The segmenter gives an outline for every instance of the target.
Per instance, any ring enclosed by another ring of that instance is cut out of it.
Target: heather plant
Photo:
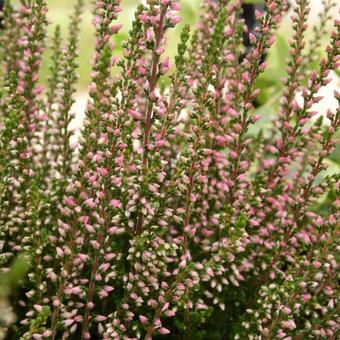
[[[255,12],[256,23],[246,25],[243,12],[250,9],[239,0],[203,1],[198,28],[183,27],[174,61],[166,53],[167,33],[181,21],[179,0],[149,0],[138,5],[122,55],[117,53],[115,38],[122,26],[119,22],[120,0],[100,0],[93,3],[95,42],[88,102],[79,137],[74,146],[70,124],[77,111],[73,113],[78,75],[78,34],[84,0],[76,0],[66,40],[57,26],[52,37],[47,36],[47,9],[44,0],[21,0],[18,6],[6,1],[3,13],[1,43],[0,154],[0,337],[8,339],[264,339],[338,339],[340,326],[339,303],[339,173],[326,174],[330,159],[335,159],[340,119],[339,105],[325,113],[315,111],[315,104],[323,101],[319,90],[328,84],[338,71],[340,22],[336,20],[331,24],[335,5],[329,0],[324,0],[319,22],[308,34],[309,0],[299,0],[289,6],[285,0],[266,0],[260,11]],[[292,31],[283,79],[268,80],[267,59],[275,45],[275,36],[281,21],[288,13]],[[261,126],[270,86],[274,83],[279,95],[271,108],[271,123]],[[50,78],[43,86],[39,78],[45,47],[51,45]],[[321,41],[329,33],[329,43],[324,47]],[[339,103],[340,95],[336,90],[333,97]]]

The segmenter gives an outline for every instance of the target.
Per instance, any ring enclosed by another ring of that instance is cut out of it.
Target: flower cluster
[[[320,89],[328,84],[340,65],[339,49],[340,21],[334,20],[329,42],[320,58],[313,53],[322,48],[321,38],[326,35],[333,3],[326,0],[312,39],[307,46],[309,0],[299,0],[290,8],[285,0],[265,0],[264,11],[255,11],[256,24],[245,23],[243,1],[205,0],[198,26],[192,34],[190,26],[182,26],[176,57],[172,58],[166,52],[167,33],[181,23],[179,0],[148,0],[137,7],[128,39],[122,43],[122,53],[116,52],[116,37],[123,25],[119,24],[120,0],[100,0],[95,2],[93,12],[95,43],[88,103],[75,151],[71,144],[73,111],[78,75],[78,32],[84,1],[77,0],[70,22],[68,38],[64,42],[58,25],[49,41],[47,34],[47,8],[44,0],[21,1],[19,7],[6,2],[3,12],[3,34],[1,38],[0,144],[0,335],[9,339],[147,339],[167,337],[174,339],[280,339],[337,338],[340,325],[339,305],[339,173],[327,174],[326,170],[336,153],[340,115],[339,105],[321,117],[314,106],[321,101]],[[263,89],[260,77],[266,72],[268,55],[275,46],[275,36],[281,20],[291,10],[292,33],[285,75],[281,82],[280,97],[271,107],[273,118],[269,126],[260,124],[265,111],[258,99]],[[46,44],[51,44],[50,76],[45,86],[40,85],[39,76]],[[335,92],[334,99],[340,104],[340,92]]]

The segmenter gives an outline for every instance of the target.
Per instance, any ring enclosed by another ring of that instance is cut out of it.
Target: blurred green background
[[[90,76],[90,66],[92,57],[94,41],[92,22],[92,8],[90,0],[85,0],[86,5],[83,13],[80,34],[80,56],[79,60],[80,66],[80,79],[79,83],[81,89],[88,85]],[[73,11],[73,7],[77,0],[46,0],[49,10],[48,16],[51,21],[49,28],[49,36],[51,37],[56,24],[60,25],[62,29],[64,40],[67,38],[67,30],[69,18]],[[185,24],[195,25],[197,18],[197,12],[200,6],[201,0],[181,0],[182,7],[181,12],[183,19],[176,29],[169,33],[168,38],[172,43],[167,45],[169,55],[174,55],[179,38],[180,32]],[[120,43],[127,38],[136,7],[140,2],[137,0],[122,0],[121,6],[123,10],[118,18],[118,22],[123,24],[123,28],[119,34],[115,37],[117,44],[117,53],[120,54]],[[49,55],[48,50],[45,57],[47,64],[45,61],[42,75],[43,79],[46,79],[47,73]]]
[[[94,39],[92,23],[92,9],[91,0],[85,0],[85,5],[80,28],[80,47],[79,52],[80,56],[79,61],[80,67],[79,71],[80,75],[79,89],[84,91],[89,82],[91,61],[93,52],[93,43]],[[285,74],[285,69],[286,65],[285,60],[288,55],[288,39],[291,28],[291,24],[288,15],[284,21],[279,32],[278,41],[270,53],[269,62],[269,66],[270,72],[266,72],[271,75],[265,78],[270,82],[262,85],[273,86],[273,81],[277,81],[277,86],[281,87],[281,82],[279,78]],[[73,8],[77,0],[46,0],[49,9],[48,16],[50,20],[48,45],[50,44],[54,29],[57,24],[61,26],[64,42],[66,41],[69,18],[73,12]],[[198,14],[202,0],[181,0],[181,15],[183,20],[174,30],[170,30],[167,35],[168,39],[171,43],[167,43],[167,53],[172,57],[174,56],[179,38],[180,32],[185,24],[189,24],[194,27],[197,22]],[[118,22],[123,24],[123,29],[115,37],[117,45],[117,54],[120,54],[120,48],[121,42],[127,38],[136,7],[142,1],[138,0],[122,0],[121,5],[123,10],[118,18]],[[322,9],[321,0],[312,0],[311,22],[316,20],[318,12]],[[46,80],[50,57],[49,48],[45,54],[45,61],[43,65],[42,78]],[[251,3],[260,3],[264,0],[244,0],[244,2]],[[16,4],[19,0],[11,0]],[[270,99],[273,96],[269,94]]]

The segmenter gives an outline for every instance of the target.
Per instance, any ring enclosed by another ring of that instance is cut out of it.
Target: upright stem
[[[159,62],[159,56],[156,51],[160,47],[161,43],[164,33],[164,21],[166,12],[166,8],[164,8],[161,14],[157,33],[156,34],[157,37],[152,59],[153,59],[151,76],[149,84],[149,96],[148,100],[149,100],[148,106],[146,114],[146,121],[145,126],[143,147],[144,147],[143,159],[143,163],[144,173],[148,172],[147,171],[148,165],[148,145],[150,141],[150,137],[152,124],[152,120],[153,100],[150,98],[156,87],[157,83],[158,66]]]
[[[164,34],[164,23],[167,7],[164,7],[160,15],[160,19],[158,28],[156,34],[156,43],[152,55],[152,67],[149,85],[148,100],[148,104],[145,118],[145,124],[143,146],[143,158],[142,162],[143,166],[143,178],[145,178],[148,172],[148,165],[149,153],[148,146],[150,142],[151,131],[152,125],[152,113],[154,105],[153,99],[150,99],[156,88],[157,83],[158,67],[160,57],[157,50],[161,45]],[[143,229],[143,216],[142,212],[139,212],[137,221],[135,231],[137,235],[141,234]]]

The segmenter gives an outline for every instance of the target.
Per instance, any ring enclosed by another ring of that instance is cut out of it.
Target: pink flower
[[[95,16],[92,22],[95,26],[96,26],[100,25],[102,20],[100,16],[96,16],[96,18]]]
[[[73,198],[66,196],[64,196],[64,200],[67,205],[71,207],[75,206],[76,204],[75,200]]]
[[[140,14],[142,15],[139,15],[139,19],[140,19],[143,24],[144,22],[144,24],[148,22],[150,18],[148,18],[150,17],[144,14]]]
[[[124,164],[124,155],[121,155],[121,156],[115,159],[115,161],[116,165],[122,167]]]
[[[180,3],[176,2],[173,2],[171,6],[171,9],[175,11],[179,11],[181,10],[181,6]]]
[[[132,109],[128,109],[129,116],[130,114],[134,119],[138,120],[142,120],[143,119],[143,115],[137,111]]]
[[[166,313],[167,316],[169,317],[173,317],[177,314],[172,310],[167,310]]]
[[[47,330],[41,335],[46,338],[51,337],[49,336],[53,333],[52,332],[51,330]]]
[[[257,40],[256,36],[252,33],[249,34],[249,39],[251,43],[256,43]]]
[[[122,28],[122,24],[114,24],[116,25],[112,25],[110,29],[111,33],[114,34],[118,33],[121,28]]]
[[[141,315],[139,316],[139,320],[140,320],[142,324],[147,324],[148,320],[145,316]]]
[[[238,158],[238,154],[234,151],[230,151],[230,155],[232,159],[236,160]]]
[[[108,319],[107,318],[107,317],[102,315],[98,315],[95,319],[96,322],[102,322]]]
[[[163,335],[166,335],[170,333],[170,332],[171,331],[166,328],[163,327],[159,329],[159,333]]]
[[[322,266],[322,263],[318,261],[315,261],[313,264],[314,267],[318,269]]]
[[[42,307],[41,305],[34,304],[36,305],[33,306],[36,311],[41,312],[43,308]]]
[[[311,243],[311,240],[309,236],[305,231],[301,231],[301,232],[297,234],[297,236],[300,240],[302,243],[309,244]]]
[[[67,327],[71,326],[75,321],[74,319],[68,319],[64,321],[64,325]]]
[[[121,208],[122,206],[122,205],[121,201],[117,199],[114,199],[110,201],[110,204],[115,208]]]
[[[292,320],[285,320],[287,321],[283,321],[282,326],[284,328],[290,330],[294,330],[296,327],[296,325],[294,321]]]
[[[109,293],[108,295],[108,291],[107,293],[106,290],[102,289],[103,290],[100,290],[98,294],[99,294],[99,297],[103,299],[104,298],[108,297]]]
[[[171,16],[170,19],[170,23],[175,26],[176,25],[180,22],[181,22],[182,18],[179,16]]]
[[[89,199],[85,200],[84,204],[89,208],[92,208],[93,209],[97,207],[97,205],[93,198],[87,198]]]
[[[90,219],[90,217],[88,216],[81,216],[79,219],[79,221],[85,224],[88,224]]]
[[[155,36],[153,27],[149,27],[147,30],[146,35],[146,40],[150,42],[153,42],[155,40]]]
[[[168,141],[164,140],[157,140],[159,141],[155,141],[157,142],[155,143],[158,148],[165,147],[169,147],[170,145]]]
[[[63,250],[59,247],[56,248],[57,257],[63,257],[64,253]]]
[[[53,271],[50,271],[47,275],[47,276],[52,282],[56,282],[58,277],[57,276]]]
[[[310,301],[312,297],[311,294],[307,293],[305,295],[304,293],[303,300],[305,302],[306,302]]]
[[[162,74],[166,74],[170,69],[171,68],[170,61],[169,57],[166,57],[164,61],[162,62],[161,66],[161,70]]]

